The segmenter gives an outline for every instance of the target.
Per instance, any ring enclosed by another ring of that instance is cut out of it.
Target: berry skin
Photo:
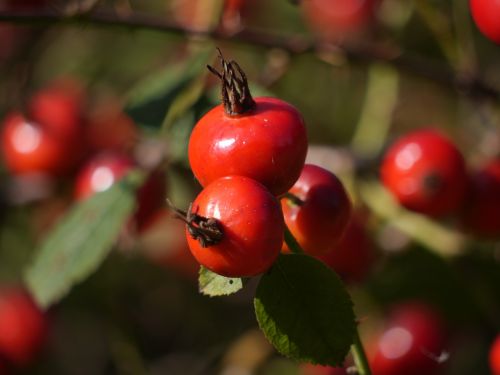
[[[498,334],[495,339],[490,349],[489,356],[489,362],[492,375],[500,375],[500,334]]]
[[[75,198],[81,200],[89,197],[98,192],[105,191],[136,167],[135,162],[130,158],[124,154],[111,152],[99,154],[89,161],[81,170],[76,178],[75,187]],[[137,191],[137,199],[138,203],[135,216],[139,231],[146,225],[152,214],[159,208],[163,206],[165,196],[166,184],[163,174],[159,172],[152,172],[149,177]]]
[[[62,175],[74,166],[74,159],[72,156],[71,142],[69,143],[57,135],[49,131],[42,125],[28,120],[21,113],[12,113],[5,119],[1,135],[2,151],[5,163],[10,172],[14,174],[37,173],[44,173],[52,175]]]
[[[306,164],[303,169],[298,179],[289,192],[301,200],[302,204],[297,204],[286,198],[282,200],[282,206],[285,222],[290,230],[305,252],[312,255],[319,255],[327,253],[331,248],[332,244],[336,243],[342,236],[350,220],[352,208],[351,202],[340,180],[332,173],[318,166]]]
[[[317,258],[321,260],[336,272],[341,278],[347,282],[359,282],[363,281],[369,272],[375,260],[375,253],[374,246],[366,229],[363,219],[357,215],[353,215],[342,237],[339,242],[330,247],[329,252]]]
[[[496,0],[470,0],[469,5],[473,20],[482,34],[496,44],[500,44],[500,24],[499,20],[500,10],[500,2]]]
[[[462,223],[465,230],[477,236],[496,238],[500,237],[500,159],[496,159],[488,163],[470,176],[469,189],[465,200],[465,206],[461,216]]]
[[[307,150],[307,136],[303,120],[298,111],[291,105],[279,99],[266,97],[255,98],[255,108],[240,115],[227,115],[223,105],[215,107],[201,118],[194,128],[189,141],[189,159],[192,171],[202,186],[206,186],[213,181],[221,177],[232,175],[239,175],[251,178],[263,184],[275,195],[283,194],[293,185],[299,176],[303,167]]]
[[[209,219],[213,217],[217,222],[217,226],[222,232],[222,237],[216,244],[212,244],[205,247],[191,235],[188,225],[186,232],[189,248],[199,263],[214,272],[227,277],[249,277],[265,272],[274,262],[279,255],[283,240],[284,223],[279,202],[264,186],[252,179],[242,176],[229,176],[217,180],[206,186],[193,202],[190,214]]]
[[[445,345],[445,333],[444,324],[439,316],[428,306],[414,302],[401,305],[394,309],[386,328],[376,342],[374,355],[372,356],[370,365],[373,375],[437,375],[443,373],[443,365],[439,360]]]
[[[17,367],[21,367],[28,364],[33,359],[43,342],[46,334],[47,324],[46,318],[27,293],[23,289],[11,287],[0,289],[0,356]]]
[[[435,217],[449,214],[457,210],[462,201],[466,187],[466,175],[464,159],[460,152],[453,143],[440,133],[431,129],[424,129],[407,134],[395,142],[387,151],[381,166],[381,179],[386,188],[396,197],[400,204],[408,209]]]
[[[301,2],[302,10],[307,22],[317,34],[328,41],[339,42],[352,37],[368,28],[372,23],[378,0],[307,0]]]

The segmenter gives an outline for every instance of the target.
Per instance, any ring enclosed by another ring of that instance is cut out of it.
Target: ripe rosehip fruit
[[[27,120],[24,116],[19,113],[12,113],[5,119],[1,135],[2,149],[3,156],[7,167],[11,173],[19,174],[30,173],[46,173],[52,175],[60,175],[66,172],[73,167],[75,161],[72,152],[71,144],[57,135],[47,129],[41,124]]]
[[[500,159],[496,159],[488,163],[469,177],[469,188],[465,200],[464,210],[461,214],[461,220],[464,228],[472,234],[479,236],[495,238],[500,236]]]
[[[192,171],[202,186],[206,186],[218,178],[231,175],[239,175],[251,178],[263,184],[275,195],[283,194],[293,185],[299,176],[305,161],[307,149],[307,135],[302,117],[294,107],[279,99],[264,97],[253,99],[250,94],[245,76],[237,64],[233,62],[228,63],[220,56],[225,71],[220,73],[210,69],[222,79],[224,104],[214,108],[202,117],[194,128],[189,141],[189,159]]]
[[[456,210],[462,201],[466,187],[466,174],[463,156],[453,143],[438,131],[430,129],[411,132],[397,140],[387,151],[381,166],[381,174],[382,182],[404,207],[414,211],[432,216],[443,216]]]
[[[290,230],[305,252],[312,255],[319,255],[324,254],[330,250],[333,244],[341,238],[350,220],[352,208],[351,202],[341,181],[332,173],[318,166],[306,164],[303,169],[298,180],[289,191],[301,201],[297,202],[287,198],[282,199],[282,206],[285,222]]]
[[[378,4],[378,0],[307,0],[301,2],[302,9],[307,22],[317,34],[328,41],[336,42],[340,42],[344,39],[351,37],[361,32],[371,25],[374,18],[375,11]]]
[[[470,10],[474,21],[481,33],[495,43],[500,44],[500,24],[499,20],[500,8],[500,3],[496,0],[470,0],[469,3]]]
[[[490,349],[489,356],[489,360],[490,368],[492,372],[492,375],[500,375],[500,334],[498,335],[497,335]]]
[[[439,315],[427,306],[419,303],[408,303],[395,308],[389,319],[387,327],[377,341],[374,354],[371,359],[371,367],[373,375],[423,375],[437,375],[443,373],[443,355],[446,335],[444,325]]]
[[[187,215],[187,224],[186,234],[190,250],[199,263],[214,272],[227,277],[249,277],[265,272],[274,262],[279,254],[283,240],[284,222],[279,202],[265,187],[256,181],[243,176],[230,176],[216,180],[204,188],[194,201]]]
[[[4,357],[8,362],[16,366],[22,366],[28,364],[33,358],[41,347],[46,333],[47,325],[46,318],[27,293],[23,289],[11,287],[11,288],[0,288],[0,356]]]
[[[341,278],[347,282],[359,282],[363,281],[370,271],[375,260],[375,250],[371,239],[365,227],[363,220],[358,215],[353,215],[346,229],[344,234],[338,243],[332,245],[327,253],[318,257],[321,260],[335,271]]]
[[[124,154],[110,152],[99,154],[89,161],[82,169],[76,178],[75,189],[75,197],[80,200],[87,198],[95,193],[104,191],[110,188],[114,183],[118,181],[136,166],[133,160]],[[158,209],[163,206],[165,195],[166,186],[165,179],[162,173],[158,172],[152,172],[149,177],[137,191],[137,197],[138,205],[134,216],[140,231],[154,212]]]

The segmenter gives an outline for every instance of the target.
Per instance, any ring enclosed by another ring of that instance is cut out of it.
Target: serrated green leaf
[[[244,280],[241,278],[230,278],[219,275],[213,272],[202,266],[201,265],[199,275],[199,289],[201,293],[211,297],[222,296],[233,294],[243,288],[244,284]]]
[[[337,275],[319,260],[303,254],[281,255],[273,267],[261,278],[254,301],[256,316],[260,327],[268,339],[280,353],[295,360],[317,364],[335,366],[342,365],[353,341],[355,330],[355,320],[352,303],[348,293]]]
[[[126,113],[138,124],[145,126],[160,128],[164,121],[166,116],[170,109],[171,105],[175,102],[178,95],[186,91],[189,87],[194,87],[193,92],[197,94],[195,81],[200,75],[205,74],[206,65],[214,54],[214,48],[207,46],[188,59],[174,65],[170,65],[146,78],[130,91],[125,109]],[[175,112],[175,116],[180,116],[179,110],[186,109],[181,104],[177,104],[178,107]],[[192,100],[193,93],[188,90],[191,95],[187,95],[187,101]]]
[[[38,303],[42,308],[46,308],[61,299],[71,288],[75,284],[82,281],[95,271],[108,254],[122,227],[134,208],[135,196],[135,190],[143,180],[142,174],[134,171],[107,190],[97,194],[76,205],[63,217],[58,225],[47,237],[37,252],[32,263],[25,271],[25,282]]]

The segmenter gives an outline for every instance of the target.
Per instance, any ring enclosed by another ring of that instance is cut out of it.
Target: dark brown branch
[[[183,35],[198,35],[208,37],[215,40],[242,43],[270,48],[277,48],[285,50],[292,54],[313,53],[322,53],[338,50],[338,47],[319,43],[313,39],[300,35],[291,35],[284,36],[256,30],[244,29],[234,34],[229,34],[219,30],[203,31],[190,30],[162,18],[136,13],[126,16],[117,14],[113,12],[101,10],[79,15],[68,16],[54,10],[48,9],[32,11],[0,11],[0,21],[49,24],[56,23],[88,23],[132,29],[149,29]],[[450,67],[431,60],[403,53],[396,48],[390,49],[383,47],[371,45],[345,45],[339,50],[350,59],[369,62],[374,61],[386,62],[403,71],[422,76],[471,96],[491,98],[496,100],[500,99],[500,93],[498,89],[489,85],[477,77],[465,74],[455,74]]]

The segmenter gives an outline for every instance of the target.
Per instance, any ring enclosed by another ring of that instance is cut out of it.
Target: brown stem
[[[222,100],[226,114],[231,116],[240,115],[252,110],[255,106],[255,102],[252,97],[248,86],[248,82],[245,74],[239,65],[233,60],[229,61],[225,60],[220,49],[217,48],[222,67],[222,72],[217,71],[216,69],[209,65],[206,66],[212,74],[216,75],[221,80],[222,88]]]
[[[197,214],[197,209],[193,213],[192,204],[190,204],[187,212],[176,207],[167,199],[167,203],[174,212],[175,213],[175,217],[185,222],[189,233],[192,238],[197,240],[203,248],[215,245],[221,241],[223,237],[223,232],[219,221],[214,218],[207,218]]]

